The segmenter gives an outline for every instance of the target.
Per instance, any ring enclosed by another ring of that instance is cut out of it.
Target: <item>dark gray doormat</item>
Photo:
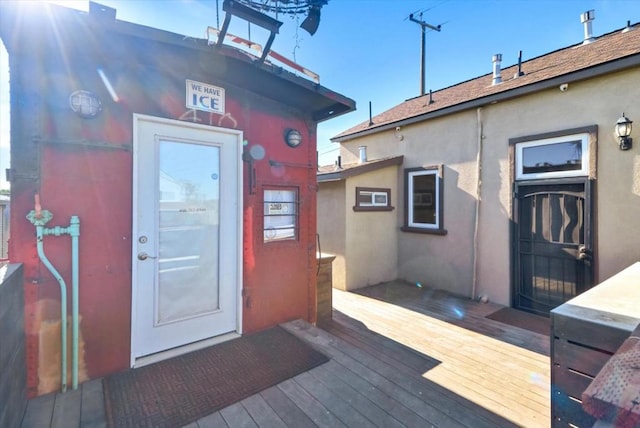
[[[501,322],[510,325],[525,329],[530,331],[548,336],[550,335],[550,319],[545,317],[533,314],[512,308],[507,307],[501,309],[486,316],[486,318]]]
[[[267,330],[147,366],[108,376],[103,381],[107,421],[110,427],[177,427],[185,425],[328,361],[329,359],[280,327],[276,327]]]

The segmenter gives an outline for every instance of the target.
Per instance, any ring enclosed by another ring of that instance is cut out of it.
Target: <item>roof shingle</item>
[[[410,99],[372,118],[373,125],[369,125],[369,121],[365,121],[335,136],[332,141],[345,141],[366,131],[373,132],[378,129],[403,120],[421,116],[470,101],[501,93],[506,93],[513,90],[554,78],[567,75],[620,59],[640,54],[640,26],[636,23],[630,31],[623,32],[619,30],[602,36],[587,45],[577,44],[522,62],[522,77],[513,77],[517,72],[517,65],[502,69],[501,74],[504,82],[492,86],[492,73],[487,74],[431,93],[433,102],[429,104],[429,94]]]

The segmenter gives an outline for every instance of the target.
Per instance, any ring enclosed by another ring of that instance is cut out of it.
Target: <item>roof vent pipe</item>
[[[517,71],[514,76],[514,78],[517,78],[524,75],[524,74],[522,71],[522,50],[519,51],[518,60],[518,67]]]
[[[500,54],[495,54],[497,55],[493,55],[492,59],[493,65],[493,78],[492,85],[494,85],[498,84],[502,82],[501,75],[501,65],[502,55]]]
[[[359,146],[359,162],[360,164],[368,162],[367,161],[367,146]]]
[[[631,25],[631,21],[628,20],[626,26],[622,31],[622,33],[625,33],[630,31],[634,28]]]
[[[581,21],[584,26],[584,36],[583,45],[591,43],[595,40],[593,36],[592,29],[592,22],[595,18],[595,13],[593,9],[582,14],[581,15]]]

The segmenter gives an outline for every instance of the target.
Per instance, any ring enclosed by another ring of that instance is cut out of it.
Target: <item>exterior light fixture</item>
[[[300,132],[298,130],[294,129],[286,129],[284,135],[285,143],[289,146],[293,148],[297,147],[301,144],[302,140],[302,136]]]
[[[91,92],[83,90],[79,90],[73,92],[69,97],[69,106],[76,114],[83,118],[93,118],[97,116],[102,109],[102,105],[98,96]]]
[[[632,121],[625,117],[624,113],[622,113],[622,116],[617,120],[615,128],[615,133],[618,139],[619,150],[628,150],[632,148],[632,138],[630,138],[631,133],[632,129]]]

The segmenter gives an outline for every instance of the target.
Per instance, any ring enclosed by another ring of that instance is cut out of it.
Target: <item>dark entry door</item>
[[[518,185],[516,198],[515,255],[514,307],[547,316],[550,310],[581,293],[592,286],[592,252],[590,224],[591,206],[587,182],[580,183],[544,185]]]

